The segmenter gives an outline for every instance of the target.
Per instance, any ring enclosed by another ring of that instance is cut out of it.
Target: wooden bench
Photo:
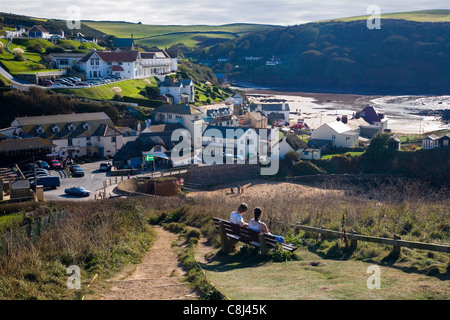
[[[262,254],[267,255],[270,249],[279,244],[285,251],[294,251],[298,248],[284,243],[278,243],[275,236],[270,234],[255,231],[245,227],[241,227],[228,221],[214,217],[213,219],[216,227],[219,232],[221,238],[222,250],[226,253],[231,252],[238,241],[260,248]]]

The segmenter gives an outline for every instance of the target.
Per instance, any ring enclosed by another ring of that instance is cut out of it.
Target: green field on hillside
[[[422,11],[404,12],[382,14],[381,17],[383,19],[397,19],[414,21],[421,22],[450,22],[450,10],[426,10]],[[342,21],[346,22],[350,21],[367,20],[371,15],[366,15],[362,16],[350,17],[344,18],[327,20],[330,21]]]
[[[211,39],[232,39],[256,31],[264,30],[276,27],[269,25],[245,24],[234,24],[218,26],[209,26],[205,25],[191,26],[169,25],[145,25],[120,22],[100,22],[86,21],[85,24],[102,32],[122,38],[130,38],[133,34],[133,38],[137,40],[137,43],[141,43],[152,46],[157,46],[162,48],[169,47],[174,44],[183,43],[189,47],[194,47],[200,42],[194,38],[198,37],[205,37]]]
[[[144,80],[129,80],[120,82],[114,83],[101,86],[86,88],[74,89],[56,89],[53,91],[60,93],[68,94],[72,94],[76,96],[100,100],[111,100],[114,98],[114,94],[112,88],[116,87],[120,87],[122,90],[122,94],[124,97],[128,97],[140,99],[144,99],[146,98],[139,93],[147,87],[147,82]],[[154,84],[156,84],[155,78],[148,79]]]

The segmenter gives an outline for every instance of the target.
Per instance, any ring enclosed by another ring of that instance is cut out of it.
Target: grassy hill
[[[52,33],[60,33],[60,29],[64,31],[66,36],[74,34],[74,30],[70,30],[68,29],[66,20],[49,19],[32,17],[7,13],[0,12],[0,25],[3,25],[5,27],[13,26],[22,25],[27,28],[30,28],[35,25],[42,25],[46,29]],[[86,36],[99,37],[103,36],[103,33],[81,22],[81,29],[75,32],[80,32]]]
[[[424,10],[422,11],[402,12],[381,14],[381,19],[396,19],[413,21],[422,22],[450,22],[450,10]],[[350,17],[345,18],[326,20],[329,21],[341,21],[346,22],[353,21],[366,20],[371,16],[367,15],[362,16]]]
[[[251,24],[233,24],[218,26],[210,26],[204,25],[192,26],[170,25],[148,25],[123,22],[106,22],[84,21],[87,26],[94,28],[104,33],[118,37],[130,38],[132,34],[136,42],[152,46],[157,46],[161,48],[169,47],[175,44],[182,43],[188,47],[194,47],[200,44],[206,40],[216,39],[216,41],[222,41],[230,39],[234,39],[252,32],[276,28],[278,26]]]
[[[333,21],[307,24],[252,33],[234,40],[207,48],[197,55],[198,60],[209,59],[213,61],[224,56],[230,59],[229,63],[218,63],[212,66],[215,72],[225,72],[232,75],[235,80],[254,83],[259,85],[303,90],[316,89],[366,93],[442,93],[449,92],[448,85],[450,81],[450,52],[448,44],[450,40],[450,22],[433,23],[404,20],[383,19],[381,30],[371,30],[367,28],[365,20],[347,21]],[[266,66],[265,61],[274,55],[281,59],[282,64],[277,66]],[[263,58],[259,61],[245,61],[245,56],[258,56]]]

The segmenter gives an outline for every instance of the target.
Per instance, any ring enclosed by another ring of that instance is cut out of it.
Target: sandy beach
[[[297,111],[302,112],[300,116],[291,113],[291,121],[296,122],[298,118],[304,119],[310,128],[316,128],[325,123],[333,121],[339,116],[346,115],[351,118],[355,112],[362,110],[368,104],[374,106],[379,112],[383,113],[390,119],[388,126],[394,133],[403,134],[417,134],[446,129],[450,129],[450,124],[443,123],[438,110],[450,109],[450,96],[394,96],[372,95],[364,95],[332,93],[287,92],[255,89],[243,89],[248,96],[250,101],[256,102],[259,101],[267,102],[283,100],[290,104],[291,111]]]

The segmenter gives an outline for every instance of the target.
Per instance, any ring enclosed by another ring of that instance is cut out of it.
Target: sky
[[[367,8],[372,5],[377,5],[382,13],[400,12],[433,9],[450,9],[450,0],[372,0],[368,1],[330,0],[94,0],[32,0],[0,0],[0,12],[7,12],[45,18],[67,19],[79,10],[81,20],[141,22],[145,24],[182,25],[194,25],[198,24],[217,25],[236,23],[252,23],[282,25],[294,25],[308,22],[347,17],[364,15],[368,14]]]

